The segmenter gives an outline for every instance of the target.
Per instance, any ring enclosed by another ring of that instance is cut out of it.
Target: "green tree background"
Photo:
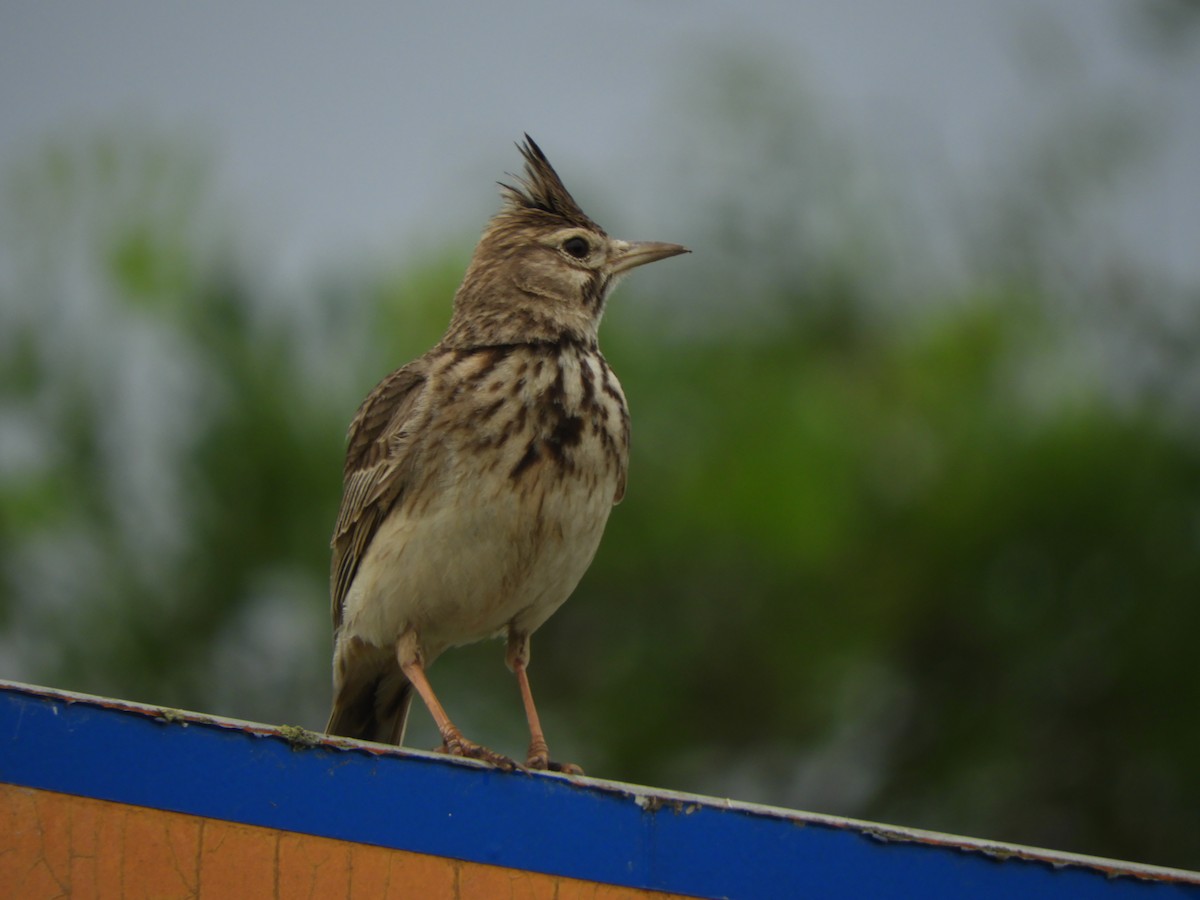
[[[634,409],[631,488],[577,596],[537,635],[533,675],[555,751],[603,777],[1163,864],[1200,867],[1200,684],[1194,663],[1200,623],[1200,441],[1196,426],[1200,285],[1177,283],[1128,256],[1103,222],[1154,147],[1150,126],[1100,99],[1079,105],[1064,89],[1061,114],[1033,144],[1008,148],[1000,188],[961,193],[952,248],[924,237],[920,200],[880,178],[867,149],[831,128],[814,96],[765,65],[720,55],[675,102],[675,129],[644,157],[668,197],[652,237],[687,242],[696,254],[636,277],[612,300],[602,342]],[[7,172],[0,225],[11,264],[0,297],[0,658],[20,680],[264,721],[322,728],[329,698],[328,535],[338,502],[343,433],[358,401],[380,376],[437,340],[474,237],[466,234],[387,266],[359,266],[287,292],[263,283],[254,264],[257,237],[222,200],[207,157],[184,137],[117,129],[55,142]],[[523,717],[498,644],[451,653],[432,672],[445,702],[469,734],[514,754],[524,745]],[[597,190],[569,178],[583,205],[619,234],[621,216]],[[410,742],[433,747],[435,732],[420,712]]]

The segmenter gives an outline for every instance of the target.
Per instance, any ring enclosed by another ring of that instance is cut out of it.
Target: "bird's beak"
[[[677,244],[661,242],[636,242],[614,241],[614,252],[609,261],[612,274],[619,274],[645,264],[677,255],[690,252],[687,248]]]

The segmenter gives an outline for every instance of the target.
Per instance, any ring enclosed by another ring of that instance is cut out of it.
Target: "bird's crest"
[[[527,211],[540,211],[561,219],[570,224],[604,233],[581,209],[562,183],[559,177],[543,152],[527,133],[524,143],[517,146],[525,160],[525,177],[513,176],[517,185],[501,183],[502,193],[506,203],[506,212],[519,213]]]

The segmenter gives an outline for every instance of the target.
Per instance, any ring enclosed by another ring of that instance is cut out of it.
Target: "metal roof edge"
[[[111,746],[114,732],[104,731],[104,746],[85,756],[69,747],[59,747],[65,734],[78,734],[82,742],[89,739],[74,725],[43,742],[38,734],[22,743],[20,733],[30,704],[47,705],[58,717],[58,710],[130,717],[157,725],[266,739],[296,754],[313,749],[331,754],[305,776],[321,793],[315,798],[340,818],[328,835],[356,841],[352,811],[333,809],[342,793],[322,782],[337,777],[347,784],[347,766],[353,768],[355,759],[364,759],[368,776],[379,775],[378,765],[418,764],[423,771],[412,776],[411,784],[424,785],[432,779],[456,778],[469,772],[484,779],[461,786],[477,799],[483,791],[499,794],[497,816],[515,804],[535,812],[548,792],[586,792],[596,800],[615,800],[623,807],[633,804],[642,817],[672,813],[679,824],[698,813],[733,813],[768,828],[773,821],[855,835],[881,847],[910,847],[984,858],[997,864],[1016,860],[1040,864],[1056,872],[1081,871],[1102,875],[1105,881],[1133,881],[1143,884],[1173,885],[1193,896],[1191,888],[1200,888],[1200,872],[1150,865],[916,829],[586,777],[546,773],[501,773],[485,764],[417,750],[329,736],[290,725],[275,726],[50,688],[0,680],[0,699],[6,697],[21,706],[6,726],[4,709],[0,707],[0,781],[150,806],[162,792],[141,791],[134,772],[127,780],[108,775],[121,765],[121,748]],[[621,813],[619,822],[598,823],[597,840],[618,844],[636,841],[625,848],[635,860],[629,864],[630,876],[625,879],[621,868],[598,863],[598,874],[554,868],[574,861],[548,859],[545,871],[602,880],[616,872],[616,883],[687,893],[697,890],[694,882],[676,883],[677,871],[690,868],[686,858],[664,863],[660,855],[687,853],[686,842],[672,851],[662,849],[676,841],[697,840],[697,855],[715,855],[735,849],[722,845],[729,840],[729,821],[722,823],[719,838],[695,827],[679,825],[680,835],[637,824],[641,819]],[[258,824],[256,811],[243,820],[239,806],[226,816],[207,801],[197,809],[185,809],[192,802],[186,798],[174,801],[164,798],[163,808]],[[744,856],[769,852],[763,845],[787,839],[777,831],[765,832],[760,827],[739,852]],[[458,853],[449,831],[417,851],[468,858]],[[346,803],[359,802],[389,788],[374,784],[346,791]],[[490,845],[477,861],[513,864],[504,847]],[[27,745],[36,750],[44,742],[40,752],[58,756],[56,761],[26,758],[12,750]],[[516,863],[537,851],[536,844],[516,848]],[[171,786],[180,769],[160,777],[159,785]],[[77,768],[95,766],[91,784]],[[288,827],[285,813],[265,823]],[[289,764],[286,753],[270,762],[275,768]],[[291,830],[321,833],[301,824]],[[602,818],[607,813],[598,805],[592,815]],[[812,866],[810,859],[795,861],[797,866]],[[102,758],[105,753],[117,755],[107,764]],[[480,840],[476,830],[463,840]],[[777,873],[791,870],[784,864]],[[629,835],[641,827],[645,833]],[[613,837],[624,831],[621,841]]]

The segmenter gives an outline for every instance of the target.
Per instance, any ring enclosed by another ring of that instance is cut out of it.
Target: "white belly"
[[[590,565],[612,506],[612,485],[587,485],[570,478],[524,491],[504,490],[489,495],[479,489],[475,479],[464,479],[444,488],[436,499],[415,513],[398,508],[382,525],[370,544],[345,600],[342,637],[356,637],[380,648],[389,647],[409,628],[416,629],[429,662],[446,648],[472,642],[513,628],[531,634],[566,600]]]

